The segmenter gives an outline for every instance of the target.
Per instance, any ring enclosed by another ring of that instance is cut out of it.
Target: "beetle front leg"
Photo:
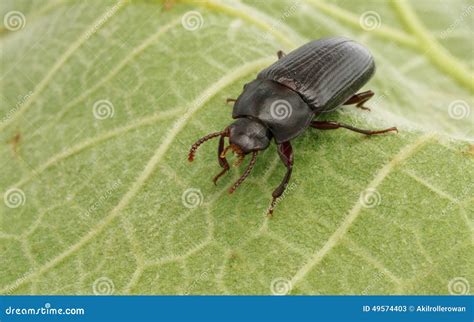
[[[281,50],[279,50],[278,52],[277,50],[277,55],[278,59],[280,59],[285,56],[287,55]]]
[[[356,104],[356,107],[362,109],[370,111],[370,108],[364,106],[364,103],[374,96],[374,92],[370,90],[364,92],[358,93],[354,95],[346,101],[343,105],[349,105]]]
[[[219,164],[223,169],[221,172],[216,175],[213,179],[214,184],[217,185],[217,182],[219,178],[227,172],[230,168],[229,164],[225,156],[221,156],[224,149],[224,140],[225,136],[223,134],[220,138],[217,153],[218,151],[218,158]]]
[[[329,130],[341,128],[345,128],[350,130],[356,132],[363,134],[370,135],[382,134],[387,132],[394,131],[398,132],[398,129],[395,127],[393,127],[381,130],[369,130],[357,128],[346,124],[340,123],[333,121],[312,121],[310,124],[311,127],[322,130]]]
[[[277,145],[277,149],[280,157],[287,169],[287,171],[282,181],[278,187],[273,191],[272,196],[273,198],[270,206],[268,210],[268,215],[271,216],[278,199],[284,192],[287,186],[291,176],[293,164],[293,153],[291,143],[288,141]]]

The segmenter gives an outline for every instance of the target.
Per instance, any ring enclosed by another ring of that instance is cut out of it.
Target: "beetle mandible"
[[[247,154],[251,154],[251,159],[246,169],[239,179],[230,188],[228,193],[233,193],[249,174],[254,166],[258,152],[267,148],[273,138],[277,146],[278,153],[287,170],[285,175],[279,186],[272,193],[272,200],[267,213],[272,214],[277,200],[283,193],[290,179],[293,166],[293,153],[290,141],[298,136],[308,127],[324,130],[343,128],[367,135],[381,134],[391,131],[398,131],[396,127],[379,130],[366,130],[333,121],[318,121],[314,118],[322,113],[331,111],[342,105],[351,105],[368,110],[363,104],[375,94],[371,91],[356,93],[372,76],[376,70],[374,60],[369,50],[354,41],[343,37],[331,37],[312,41],[286,55],[281,51],[277,52],[278,57],[277,61],[259,73],[256,79],[245,85],[242,94],[236,99],[227,99],[228,102],[234,102],[232,117],[236,120],[222,131],[209,134],[201,138],[192,145],[188,157],[188,161],[193,161],[195,152],[200,145],[210,139],[219,137],[218,150],[218,163],[224,169],[213,178],[214,184],[230,167],[225,155],[230,148],[237,156],[237,164],[241,163]],[[229,145],[225,147],[224,137],[228,137]]]

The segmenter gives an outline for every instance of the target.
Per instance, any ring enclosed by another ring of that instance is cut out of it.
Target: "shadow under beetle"
[[[278,197],[282,195],[290,179],[293,165],[293,153],[290,141],[298,136],[309,126],[321,130],[344,128],[367,135],[381,134],[391,131],[397,131],[396,127],[380,130],[368,130],[356,128],[349,125],[332,121],[318,121],[314,118],[322,113],[331,111],[340,106],[354,104],[359,108],[369,110],[363,104],[375,94],[371,91],[356,93],[372,76],[375,71],[374,59],[366,48],[350,39],[339,37],[331,37],[310,42],[286,55],[281,50],[277,53],[278,61],[261,71],[255,80],[245,85],[242,94],[236,99],[227,99],[227,102],[235,102],[232,115],[236,121],[222,131],[209,134],[201,138],[192,145],[187,160],[193,161],[195,152],[200,145],[209,139],[219,137],[218,151],[218,161],[223,170],[213,178],[214,184],[230,167],[225,155],[230,148],[237,156],[236,165],[241,164],[246,154],[252,154],[251,160],[243,174],[229,189],[229,193],[233,193],[249,174],[255,164],[258,151],[266,149],[273,137],[276,143],[279,155],[287,171],[281,183],[272,193],[273,198],[267,213],[272,214]],[[224,137],[229,137],[229,146],[225,147]]]

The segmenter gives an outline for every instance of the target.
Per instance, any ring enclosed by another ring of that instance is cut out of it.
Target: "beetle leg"
[[[278,59],[280,59],[285,56],[287,55],[281,50],[279,50],[278,52],[277,50],[277,55]]]
[[[287,186],[291,176],[293,164],[293,153],[291,143],[289,141],[281,143],[277,147],[278,153],[282,161],[286,167],[287,171],[283,179],[278,187],[273,191],[272,196],[272,201],[267,213],[270,217],[271,216],[275,207],[279,197],[283,194]]]
[[[230,103],[231,101],[232,103],[238,101],[235,99],[231,98],[227,98],[226,100],[226,104]]]
[[[364,106],[364,103],[374,96],[374,92],[370,90],[364,92],[358,93],[349,98],[343,105],[349,105],[356,104],[356,107],[362,109],[370,111],[370,108]]]
[[[218,148],[218,160],[220,165],[223,169],[221,172],[216,175],[213,179],[214,184],[216,185],[219,178],[227,172],[230,168],[229,164],[227,160],[223,154],[224,148],[224,140],[225,136],[223,134],[220,138]]]
[[[345,128],[350,130],[356,132],[368,135],[373,135],[380,134],[392,131],[396,131],[398,134],[398,129],[395,127],[379,130],[369,130],[357,128],[346,124],[340,123],[333,121],[312,121],[310,124],[311,127],[322,130],[329,130],[341,128]]]

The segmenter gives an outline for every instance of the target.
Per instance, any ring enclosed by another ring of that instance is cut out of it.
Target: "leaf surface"
[[[474,171],[472,1],[359,1],[325,2],[317,0],[291,1],[224,1],[163,3],[159,2],[67,1],[32,2],[11,0],[1,3],[2,18],[12,11],[21,11],[27,24],[20,30],[0,29],[1,66],[0,183],[4,203],[0,203],[0,288],[4,294],[298,294],[432,294],[467,293],[474,279],[473,262]],[[225,192],[243,170],[235,168],[214,187],[211,178],[220,170],[216,158],[216,142],[201,146],[192,165],[187,162],[187,153],[192,143],[205,134],[224,129],[231,121],[231,108],[224,99],[239,96],[243,85],[276,59],[276,50],[290,51],[309,40],[331,35],[346,35],[366,45],[376,57],[377,74],[364,88],[373,90],[377,96],[367,103],[372,109],[371,113],[348,106],[323,117],[365,128],[399,127],[401,133],[368,138],[346,130],[328,131],[309,130],[293,142],[295,161],[292,181],[272,220],[264,216],[272,193],[285,173],[273,146],[259,156],[254,171],[231,197]],[[366,12],[377,13],[374,30],[359,22]],[[188,19],[191,14],[198,26],[196,30]]]

